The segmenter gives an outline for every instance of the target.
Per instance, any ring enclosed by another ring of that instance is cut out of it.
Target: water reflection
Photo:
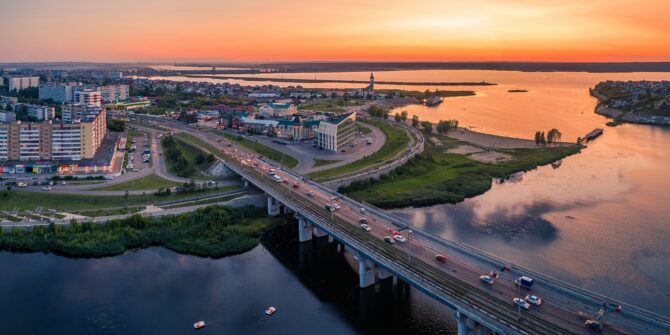
[[[181,255],[162,248],[152,248],[127,253],[117,257],[97,259],[70,259],[53,255],[37,253],[28,254],[0,253],[0,322],[3,334],[182,334],[193,331],[192,324],[197,320],[205,320],[208,326],[198,334],[344,334],[369,333],[454,334],[450,310],[403,284],[395,285],[388,279],[375,288],[358,290],[357,276],[335,245],[323,239],[301,244],[296,242],[296,228],[293,224],[277,230],[260,246],[244,254],[217,260]],[[275,305],[279,311],[270,318],[264,314],[265,307]]]

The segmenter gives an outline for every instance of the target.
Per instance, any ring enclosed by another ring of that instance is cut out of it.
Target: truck
[[[514,281],[515,285],[518,286],[522,287],[526,289],[531,289],[534,283],[534,281],[533,279],[526,276],[522,276],[520,277]]]

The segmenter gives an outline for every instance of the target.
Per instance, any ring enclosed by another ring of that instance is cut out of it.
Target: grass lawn
[[[293,168],[298,165],[298,160],[295,158],[289,155],[267,146],[261,143],[250,140],[243,137],[234,135],[220,131],[215,131],[214,133],[225,138],[230,141],[242,146],[258,154],[283,165],[289,168]]]
[[[372,167],[383,163],[394,158],[399,154],[407,149],[410,139],[406,131],[401,128],[392,126],[384,122],[372,120],[365,121],[381,129],[385,135],[386,141],[380,150],[373,154],[367,157],[345,165],[326,170],[309,173],[308,176],[316,180],[321,180]]]
[[[357,123],[357,128],[359,132],[366,135],[371,133],[372,131],[371,129],[359,123],[358,125]]]
[[[54,209],[60,211],[79,211],[83,210],[107,208],[130,206],[143,206],[150,203],[164,202],[187,199],[203,195],[222,192],[232,189],[228,187],[213,189],[189,193],[174,193],[164,196],[156,196],[149,192],[145,195],[113,196],[101,196],[66,194],[62,194],[47,192],[7,191],[0,191],[0,210],[6,210],[10,211],[17,207],[23,210],[31,210],[40,207],[47,209]],[[233,189],[238,187],[232,186]]]
[[[182,184],[162,178],[155,174],[152,174],[147,176],[116,185],[98,188],[95,188],[95,190],[111,191],[140,190],[153,190],[161,188],[168,188],[181,185]]]
[[[180,173],[179,169],[177,169],[175,162],[169,159],[170,155],[166,152],[164,152],[164,159],[170,174],[198,180],[208,180],[213,178],[203,173],[206,170],[211,166],[211,163],[206,161],[198,165],[197,158],[198,154],[206,155],[205,152],[196,146],[177,136],[170,136],[175,139],[175,147],[186,160],[186,164],[192,168],[187,167],[183,169],[189,173]],[[163,144],[164,151],[172,150],[164,145]],[[165,141],[167,137],[162,140]]]
[[[340,160],[332,160],[318,159],[314,159],[314,163],[313,167],[317,167],[327,165],[333,164],[342,161]]]
[[[379,179],[356,182],[339,190],[356,199],[366,201],[381,207],[388,207],[426,206],[435,204],[460,202],[466,198],[481,194],[491,188],[492,178],[503,178],[515,172],[531,170],[538,166],[545,165],[570,155],[578,153],[582,148],[577,146],[565,147],[549,147],[533,149],[498,149],[498,151],[509,154],[514,158],[509,161],[497,164],[488,164],[472,160],[463,155],[445,153],[428,145],[424,152],[406,164]],[[435,136],[442,139],[446,147],[454,145],[459,141],[441,136]]]

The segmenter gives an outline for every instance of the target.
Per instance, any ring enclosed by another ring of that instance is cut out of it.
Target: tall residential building
[[[37,123],[23,123],[19,121],[0,124],[0,161],[40,161],[44,160],[65,161],[72,161],[93,158],[100,147],[106,133],[106,110],[99,110],[98,114],[89,114],[79,122],[71,123],[54,123],[50,121]]]
[[[96,115],[100,112],[102,108],[98,107],[88,106],[80,104],[64,104],[62,107],[61,117],[64,122],[78,122],[92,115]]]
[[[80,88],[74,90],[74,102],[85,106],[100,107],[101,105],[101,93],[99,88],[94,89],[90,88]]]
[[[39,87],[39,77],[35,76],[20,76],[8,75],[4,77],[7,85],[9,92],[16,91],[31,87]]]
[[[319,147],[333,151],[338,151],[353,140],[355,136],[356,126],[356,112],[352,112],[339,115],[335,117],[320,122],[318,128],[314,129],[314,134],[315,144]]]
[[[0,122],[6,123],[11,122],[16,120],[16,116],[15,112],[7,111],[0,111]]]
[[[67,83],[63,84],[55,84],[39,85],[39,100],[53,100],[54,102],[65,103],[74,102],[74,90],[81,87],[81,83]]]
[[[106,103],[122,101],[128,100],[129,96],[129,85],[109,85],[107,86],[101,86],[100,89],[101,93],[102,101]]]

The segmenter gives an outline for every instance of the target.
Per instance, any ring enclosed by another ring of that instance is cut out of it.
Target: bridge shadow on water
[[[360,333],[369,334],[456,334],[456,327],[451,310],[401,281],[397,281],[393,277],[379,281],[374,286],[364,289],[358,289],[358,275],[347,260],[346,254],[339,248],[337,242],[328,243],[328,237],[314,238],[310,241],[299,243],[297,239],[298,234],[297,223],[293,221],[288,224],[280,226],[264,234],[261,240],[263,245],[287,268],[323,303],[338,313]]]

